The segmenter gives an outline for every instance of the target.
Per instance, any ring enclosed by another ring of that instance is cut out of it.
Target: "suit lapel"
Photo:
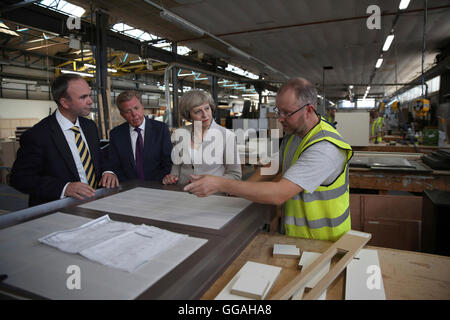
[[[56,147],[64,161],[66,163],[73,175],[79,179],[79,175],[69,146],[63,133],[56,119],[55,112],[50,116],[49,120],[51,135]]]
[[[125,122],[120,129],[122,131],[121,133],[117,135],[119,139],[121,139],[120,143],[118,143],[119,146],[123,146],[124,148],[124,154],[126,154],[131,167],[135,169],[135,161],[132,146],[130,131],[130,127],[128,123],[129,122]]]

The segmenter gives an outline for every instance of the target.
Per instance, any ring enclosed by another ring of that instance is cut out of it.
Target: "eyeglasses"
[[[277,114],[278,118],[284,117],[282,118],[288,118],[292,116],[294,114],[301,110],[305,107],[311,105],[309,102],[308,104],[306,104],[295,111],[288,113],[281,112],[278,107],[276,107],[274,108],[274,112]]]

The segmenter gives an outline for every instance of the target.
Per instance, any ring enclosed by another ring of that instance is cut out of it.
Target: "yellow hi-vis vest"
[[[378,132],[381,131],[384,124],[384,118],[380,117],[376,118],[378,119],[374,119],[374,120],[372,123],[371,132],[371,136],[376,136],[376,138],[373,138],[371,139],[374,144],[375,141],[379,142],[382,142],[382,138],[381,135],[378,135]]]
[[[347,154],[347,159],[342,172],[334,182],[329,185],[321,185],[314,192],[310,193],[305,190],[291,198],[285,203],[284,212],[284,223],[286,235],[304,238],[336,241],[351,228],[351,223],[349,201],[349,180],[348,163],[352,156],[352,150],[350,145],[346,143],[337,131],[330,125],[321,119],[317,125],[307,133],[299,145],[292,159],[290,166],[292,166],[299,157],[302,152],[315,143],[325,140],[331,142],[339,148],[345,150]],[[288,141],[283,156],[283,167],[285,167],[286,155],[294,136],[293,134]]]

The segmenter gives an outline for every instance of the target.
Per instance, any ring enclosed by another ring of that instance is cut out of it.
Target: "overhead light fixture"
[[[383,62],[383,58],[379,58],[376,63],[375,68],[380,68]]]
[[[164,19],[180,26],[186,30],[191,32],[197,35],[202,36],[205,34],[205,31],[196,26],[184,19],[166,10],[164,10],[160,12],[160,16]]]
[[[230,94],[229,98],[237,99],[238,97],[239,96],[231,95]]]
[[[96,69],[96,65],[91,64],[87,63],[84,63],[84,66],[89,68]],[[113,68],[107,68],[107,71],[110,72],[114,73],[118,72],[118,70]]]
[[[245,58],[250,60],[251,58],[251,56],[250,55],[235,47],[231,46],[227,48],[229,49],[228,50],[233,53],[241,56]]]
[[[62,68],[61,73],[71,74],[75,74],[86,77],[94,77],[94,75],[89,73],[80,72],[69,70],[63,69]]]
[[[389,34],[391,35],[388,35],[383,46],[382,50],[384,51],[388,51],[394,38],[394,34]]]
[[[400,4],[399,5],[399,10],[403,10],[407,8],[410,2],[410,0],[401,0]]]
[[[355,87],[353,85],[349,85],[349,89],[353,89]]]

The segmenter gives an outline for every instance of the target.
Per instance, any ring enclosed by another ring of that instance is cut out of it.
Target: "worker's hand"
[[[70,182],[67,186],[64,195],[70,197],[74,197],[78,199],[82,200],[86,198],[91,197],[95,195],[95,190],[92,188],[87,184],[80,182]]]
[[[188,191],[194,194],[199,197],[205,197],[215,193],[220,192],[220,182],[221,178],[216,176],[206,175],[191,175],[191,183],[184,187],[184,191]]]
[[[113,173],[106,172],[108,173],[104,173],[100,181],[99,182],[99,186],[102,187],[110,188],[114,188],[119,186],[119,182],[117,176]]]
[[[162,182],[164,185],[173,184],[177,183],[178,179],[178,177],[171,174],[167,174],[163,179]]]

